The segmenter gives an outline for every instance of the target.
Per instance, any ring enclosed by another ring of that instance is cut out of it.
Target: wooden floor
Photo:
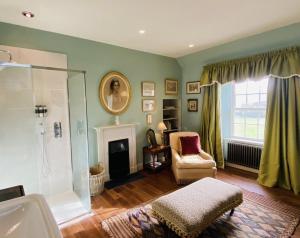
[[[144,171],[145,178],[133,182],[110,190],[106,190],[100,195],[92,199],[92,207],[94,215],[78,222],[66,226],[61,229],[64,238],[86,238],[107,237],[103,231],[102,231],[99,223],[104,219],[141,204],[158,197],[173,190],[180,188],[175,182],[174,178],[170,170],[165,170],[155,174],[150,174]],[[268,188],[261,186],[256,183],[256,175],[227,167],[225,170],[218,170],[217,178],[223,181],[240,186],[241,187],[246,190],[260,194],[288,204],[300,208],[300,196],[296,196],[292,192],[278,188]],[[300,238],[300,229],[299,225],[293,237],[296,238]]]

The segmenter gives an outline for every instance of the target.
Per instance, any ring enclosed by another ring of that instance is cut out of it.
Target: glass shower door
[[[68,81],[69,105],[70,119],[70,134],[71,138],[73,179],[73,184],[74,192],[76,193],[86,210],[89,211],[91,206],[89,187],[89,172],[88,158],[87,123],[87,114],[85,88],[85,79],[83,73],[70,73]]]
[[[18,185],[23,185],[26,194],[39,192],[38,160],[40,152],[38,148],[39,141],[38,134],[36,127],[36,120],[34,112],[34,108],[35,104],[33,94],[33,89],[31,69],[29,66],[24,65],[12,66],[1,66],[0,69],[0,189]]]

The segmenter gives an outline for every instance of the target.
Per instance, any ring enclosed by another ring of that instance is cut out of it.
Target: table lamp
[[[159,121],[157,128],[158,130],[161,135],[161,140],[162,144],[164,144],[164,140],[163,131],[167,129],[167,128],[163,121],[161,121],[160,123]]]

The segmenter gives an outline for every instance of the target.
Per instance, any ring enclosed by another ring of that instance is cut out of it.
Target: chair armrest
[[[171,149],[172,153],[172,164],[176,164],[176,161],[179,161],[181,158],[177,151],[175,149]]]
[[[202,150],[200,151],[200,155],[203,159],[208,160],[213,160],[213,157],[209,154]]]

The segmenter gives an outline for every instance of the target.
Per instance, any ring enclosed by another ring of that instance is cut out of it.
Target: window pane
[[[247,94],[259,93],[259,89],[257,81],[250,81],[249,79],[247,87]]]
[[[265,126],[265,111],[260,111],[258,114],[258,123],[263,126],[264,124]]]
[[[247,103],[248,107],[258,107],[259,103],[259,94],[250,94],[252,95],[247,95]]]
[[[236,110],[234,114],[234,118],[232,119],[234,119],[234,123],[236,123],[243,124],[244,122],[244,112],[240,110]]]
[[[233,135],[240,138],[248,139],[263,140],[264,134],[264,130],[266,111],[267,96],[268,78],[257,81],[252,81],[248,80],[244,82],[240,83],[235,83],[234,97],[235,99],[235,107],[233,111]]]
[[[259,125],[259,126],[258,130],[259,128],[258,139],[263,140],[264,136],[264,125]]]
[[[244,124],[234,124],[234,136],[239,137],[245,137],[244,132]]]
[[[256,139],[258,136],[257,129],[257,125],[252,125],[246,124],[246,129],[245,133],[247,138],[251,138]]]
[[[236,104],[236,108],[241,108],[246,106],[246,95],[237,95],[235,99]]]
[[[258,117],[258,113],[257,111],[247,110],[249,111],[245,111],[244,115],[245,113],[246,124],[256,124],[258,123],[257,119]]]
[[[235,83],[235,94],[246,94],[247,82],[246,80],[245,82],[237,83]]]
[[[261,94],[260,96],[260,100],[259,107],[264,108],[266,108],[267,100],[267,94]]]
[[[260,92],[263,93],[267,93],[268,83],[268,78],[265,78],[259,82],[260,84]]]

